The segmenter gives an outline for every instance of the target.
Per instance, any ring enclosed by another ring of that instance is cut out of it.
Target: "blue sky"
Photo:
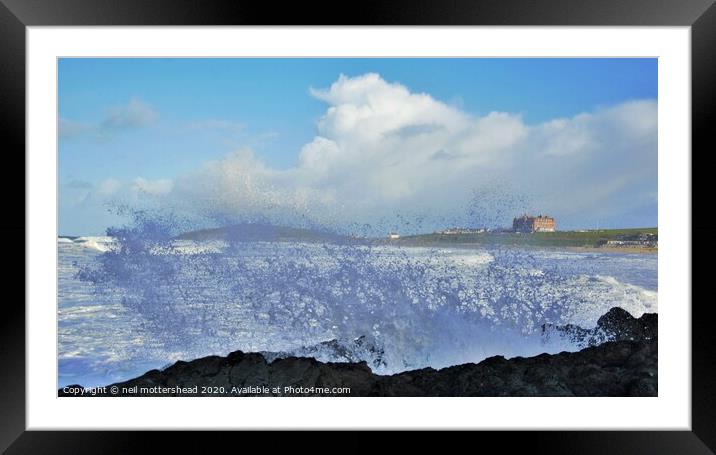
[[[537,154],[550,150],[546,155],[568,157],[554,162],[565,166],[557,176],[552,165],[543,174],[563,183],[548,194],[531,191],[526,209],[561,211],[555,192],[577,184],[564,160],[585,172],[592,168],[614,180],[612,188],[581,211],[575,208],[562,209],[562,227],[656,225],[656,151],[654,122],[625,124],[624,119],[655,116],[657,93],[657,59],[61,59],[59,63],[59,169],[61,234],[98,234],[121,219],[107,213],[108,204],[137,201],[136,188],[160,200],[187,198],[187,181],[205,175],[207,164],[214,169],[241,169],[240,178],[259,180],[286,193],[324,194],[336,177],[357,168],[356,178],[376,186],[361,199],[354,222],[362,222],[376,212],[384,216],[402,206],[406,213],[431,212],[429,206],[420,206],[419,182],[433,171],[460,173],[474,168],[474,176],[521,175],[520,163],[537,163]],[[616,148],[639,157],[621,161],[630,168],[615,176],[606,170]],[[345,185],[345,178],[329,189],[344,204],[360,185]],[[377,187],[394,178],[385,174],[386,165],[402,162],[395,178],[406,176],[406,185]],[[412,132],[403,142],[372,142],[375,137],[396,138],[389,131]],[[462,164],[433,166],[435,157],[458,157]],[[221,201],[225,210],[241,211],[247,201]],[[462,200],[452,208],[457,223],[467,202]],[[469,189],[468,176],[456,191],[480,190],[480,183]],[[484,142],[495,134],[515,140]],[[441,210],[441,220],[452,220],[450,210]],[[621,138],[618,145],[604,143],[609,136]],[[261,194],[253,194],[251,205],[255,210]],[[286,196],[286,206],[296,207],[296,199]],[[326,197],[315,203],[330,211]],[[405,102],[405,110],[384,107]],[[375,124],[390,124],[391,130],[382,131]],[[641,172],[645,159],[652,172]],[[595,194],[595,188],[584,188],[585,194]],[[643,203],[626,202],[641,197]]]

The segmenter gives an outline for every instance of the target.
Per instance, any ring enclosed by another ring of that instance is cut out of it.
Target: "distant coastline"
[[[636,247],[613,247],[603,246],[599,247],[587,246],[552,246],[521,244],[494,244],[482,242],[464,243],[444,243],[436,242],[428,244],[414,244],[408,243],[400,244],[401,247],[412,248],[424,248],[428,247],[439,248],[457,248],[462,249],[483,248],[491,246],[498,246],[505,249],[551,251],[565,251],[579,253],[605,253],[652,254],[658,254],[658,248]],[[390,244],[388,241],[383,243]]]
[[[465,233],[449,234],[439,233],[411,235],[398,238],[381,240],[381,243],[405,246],[428,247],[485,247],[490,246],[564,250],[583,252],[632,253],[658,254],[658,228],[639,228],[569,231],[542,232],[526,233],[491,231],[472,233]],[[649,238],[644,241],[623,239],[638,239]]]
[[[582,252],[615,253],[658,254],[658,228],[638,228],[521,233],[509,231],[485,231],[464,233],[435,233],[401,236],[392,233],[388,238],[362,237],[350,237],[329,232],[259,224],[247,224],[187,232],[176,237],[177,240],[207,241],[212,240],[259,241],[321,243],[326,242],[367,244],[372,245],[391,245],[403,247],[466,248],[494,247]],[[107,237],[65,236],[57,237],[69,243],[87,243],[91,240],[108,239]],[[624,240],[645,238],[649,240]]]
[[[658,248],[638,247],[609,247],[605,246],[603,247],[566,247],[567,251],[582,252],[612,253],[625,253],[648,254],[658,254]]]

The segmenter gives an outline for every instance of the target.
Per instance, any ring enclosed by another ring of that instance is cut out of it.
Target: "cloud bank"
[[[104,117],[100,122],[96,124],[81,122],[66,118],[60,118],[58,126],[60,138],[73,138],[83,136],[92,135],[96,137],[106,137],[119,131],[132,129],[143,128],[153,125],[157,121],[159,116],[153,107],[136,97],[132,97],[126,104],[113,106],[108,109]]]
[[[355,77],[340,76],[329,88],[310,90],[311,95],[328,106],[317,124],[315,137],[298,151],[296,165],[287,170],[270,169],[249,150],[240,150],[220,160],[209,162],[194,172],[157,186],[143,186],[162,190],[156,193],[164,204],[211,219],[229,221],[243,217],[261,217],[273,221],[302,219],[340,227],[366,223],[388,229],[399,214],[414,224],[406,230],[427,230],[448,224],[495,225],[509,223],[512,217],[522,211],[554,215],[564,228],[627,223],[651,217],[656,225],[657,163],[657,100],[632,100],[570,117],[529,125],[517,114],[497,111],[478,117],[423,93],[415,93],[399,83],[386,82],[380,75],[371,73]],[[131,123],[120,114],[117,123]]]

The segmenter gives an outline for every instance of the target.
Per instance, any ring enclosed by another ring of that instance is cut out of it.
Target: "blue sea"
[[[104,385],[138,376],[148,370],[208,355],[225,355],[232,351],[303,353],[312,345],[311,354],[323,361],[367,360],[376,373],[385,374],[430,366],[436,368],[481,360],[498,354],[508,357],[581,349],[569,340],[542,336],[542,324],[576,324],[586,328],[595,326],[598,318],[613,306],[621,306],[637,317],[646,312],[658,312],[657,254],[605,253],[503,248],[425,248],[382,245],[351,245],[287,242],[174,241],[160,244],[120,245],[111,237],[59,238],[58,329],[58,384]],[[348,354],[321,348],[321,342],[335,340],[353,351]]]

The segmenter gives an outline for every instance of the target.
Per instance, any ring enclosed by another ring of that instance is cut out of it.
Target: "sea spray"
[[[152,342],[132,344],[130,357],[159,356],[184,359],[233,351],[293,351],[333,339],[350,348],[357,338],[376,348],[364,350],[364,357],[380,352],[380,359],[366,358],[382,374],[427,366],[439,367],[482,359],[491,355],[531,355],[546,351],[579,348],[566,340],[550,339],[548,346],[540,336],[541,325],[569,323],[593,326],[597,318],[612,306],[624,306],[635,315],[656,309],[656,293],[599,275],[566,273],[556,264],[540,262],[537,253],[503,248],[455,249],[400,247],[382,242],[339,236],[315,236],[307,242],[302,231],[266,228],[264,237],[257,236],[256,223],[234,224],[220,237],[195,240],[180,235],[187,225],[174,219],[140,213],[132,225],[111,230],[112,248],[97,255],[94,261],[80,268],[77,278],[93,284],[96,291],[119,297],[123,308],[139,317],[143,337]]]

